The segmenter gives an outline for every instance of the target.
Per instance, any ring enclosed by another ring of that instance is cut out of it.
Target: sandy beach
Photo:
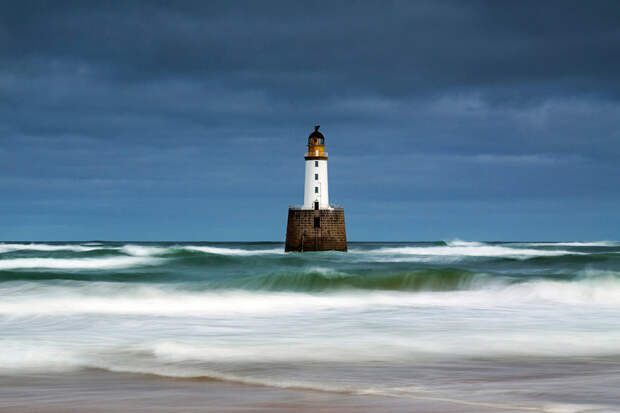
[[[326,392],[297,389],[283,389],[223,382],[205,379],[172,379],[149,375],[114,373],[97,370],[89,370],[73,373],[24,375],[19,377],[11,376],[0,376],[0,411],[4,413],[22,413],[27,412],[58,413],[151,412],[332,412],[336,413],[363,412],[402,412],[437,413],[523,411],[479,406],[470,406],[447,402]]]

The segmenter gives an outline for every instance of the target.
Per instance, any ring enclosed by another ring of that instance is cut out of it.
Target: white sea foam
[[[51,347],[38,345],[36,350],[32,344],[25,349],[22,343],[14,343],[23,348],[9,348],[4,357],[0,354],[0,371],[6,373],[15,370],[21,372],[60,372],[74,370],[78,368],[95,368],[114,372],[137,373],[179,378],[207,378],[222,381],[288,389],[297,389],[365,395],[401,397],[413,399],[441,402],[480,408],[489,408],[514,411],[538,411],[554,413],[600,412],[609,411],[600,405],[546,403],[542,405],[521,404],[513,400],[497,401],[495,396],[490,402],[480,396],[471,398],[457,388],[453,388],[448,392],[433,388],[430,383],[423,387],[414,384],[390,386],[380,382],[371,383],[355,378],[347,380],[337,380],[331,372],[321,369],[322,373],[331,374],[326,377],[317,376],[304,378],[296,377],[294,368],[287,374],[282,368],[271,371],[260,369],[243,373],[225,368],[210,368],[203,364],[189,364],[185,361],[205,360],[209,362],[214,361],[211,350],[199,346],[168,343],[150,343],[140,347],[151,352],[156,357],[137,361],[126,356],[131,354],[131,346],[113,351],[111,347],[102,352],[92,348],[77,348],[69,349],[65,346]],[[344,358],[337,362],[363,361],[358,352],[349,345],[341,351]],[[277,346],[262,348],[268,355],[277,353],[291,356],[291,346]],[[269,361],[257,352],[246,361]],[[245,358],[224,358],[234,365]],[[277,357],[287,363],[295,363],[300,361],[294,358],[285,359]],[[374,367],[375,375],[390,374],[388,370],[379,371]],[[314,357],[323,362],[329,360],[329,356],[324,360],[320,360],[320,355],[325,354],[320,352]],[[23,357],[25,352],[31,357]],[[325,348],[333,349],[333,345]]]
[[[99,246],[89,246],[70,244],[59,245],[45,244],[40,244],[32,243],[30,244],[0,244],[0,253],[16,251],[28,250],[35,251],[63,251],[84,252],[96,250],[103,248]]]
[[[485,244],[481,242],[473,241],[466,241],[458,239],[456,239],[449,241],[445,241],[445,242],[448,246],[457,247],[461,247],[465,246],[466,247],[485,246]]]
[[[452,378],[448,391],[441,383],[450,373],[467,371],[469,380],[479,378],[489,392],[515,390],[500,377],[510,378],[510,384],[532,371],[518,367],[519,361],[543,356],[552,361],[564,357],[559,364],[578,363],[580,358],[592,364],[618,358],[620,343],[620,329],[617,321],[620,310],[620,282],[612,277],[600,277],[575,281],[535,281],[471,291],[429,292],[387,292],[343,291],[327,294],[233,291],[184,291],[168,286],[129,285],[120,283],[78,282],[56,286],[15,283],[0,283],[0,374],[92,368],[175,377],[203,377],[257,385],[441,400],[457,403],[486,406],[464,396],[470,386]],[[549,404],[541,411],[572,411],[565,406]],[[438,384],[439,392],[427,391],[416,386]],[[473,398],[484,399],[484,391]],[[416,367],[423,364],[419,377]],[[550,362],[536,371],[549,368]]]
[[[362,311],[433,308],[461,308],[465,309],[498,308],[513,308],[562,305],[620,309],[620,280],[613,278],[585,278],[579,281],[565,281],[539,280],[508,285],[495,283],[477,290],[407,292],[351,290],[319,294],[280,292],[232,290],[193,292],[151,286],[131,287],[123,284],[105,283],[90,283],[86,286],[38,286],[36,294],[22,286],[21,289],[10,284],[0,289],[0,295],[5,297],[0,303],[0,314],[12,315],[101,313],[110,314],[176,316],[182,315],[200,317],[236,314],[300,314],[331,310]]]
[[[16,315],[41,314],[69,314],[90,313],[113,314],[210,316],[220,314],[262,314],[283,313],[335,307],[340,308],[363,303],[364,298],[354,299],[353,303],[346,296],[342,299],[325,296],[302,295],[291,293],[255,293],[240,291],[193,293],[166,291],[151,287],[145,287],[129,292],[120,290],[115,291],[105,288],[100,295],[91,288],[84,294],[74,289],[66,289],[61,287],[47,288],[42,295],[20,297],[20,299],[7,299],[0,302],[0,314]]]
[[[320,274],[326,278],[333,278],[348,277],[351,275],[347,273],[339,271],[333,268],[317,266],[313,266],[305,269],[304,270],[305,273],[316,273]]]
[[[486,332],[479,329],[470,332],[460,330],[450,333],[412,333],[408,338],[402,330],[393,333],[377,332],[366,334],[361,330],[343,328],[348,334],[348,338],[340,334],[307,336],[307,342],[299,338],[294,340],[277,337],[271,340],[244,341],[240,343],[229,342],[217,344],[190,342],[157,342],[152,345],[152,351],[163,363],[180,363],[186,361],[194,361],[215,363],[290,362],[362,362],[372,360],[413,362],[434,359],[466,357],[543,356],[607,356],[619,354],[620,332],[565,332],[534,330],[520,332],[501,330]],[[279,335],[281,331],[272,331]]]
[[[81,362],[75,353],[64,351],[56,346],[39,342],[33,343],[28,340],[5,340],[0,339],[0,344],[3,348],[0,352],[0,371],[13,370],[22,372],[62,372],[74,370],[80,366]]]
[[[614,241],[594,241],[592,242],[539,242],[517,243],[510,243],[510,245],[515,245],[538,246],[557,246],[580,247],[609,247],[620,246],[620,242]]]
[[[603,279],[612,281],[616,279],[620,281],[620,271],[608,270],[604,270],[587,267],[577,272],[577,275],[582,278],[593,279]]]
[[[476,242],[456,241],[451,241],[445,246],[416,246],[388,247],[371,250],[351,249],[351,253],[365,254],[368,258],[376,256],[378,261],[393,262],[421,262],[437,260],[438,256],[443,261],[455,261],[467,257],[502,257],[520,259],[525,259],[533,257],[544,256],[580,255],[584,253],[564,250],[551,250],[527,248],[518,248],[499,245],[493,245]]]
[[[207,375],[206,365],[233,363],[354,363],[371,361],[413,363],[435,360],[446,360],[475,357],[558,357],[617,356],[620,343],[620,331],[556,331],[552,327],[524,328],[522,319],[515,328],[494,329],[475,327],[467,330],[461,329],[438,331],[428,324],[428,330],[407,331],[400,325],[390,325],[390,330],[367,330],[355,325],[342,325],[337,332],[315,327],[304,333],[292,325],[273,328],[268,325],[254,324],[252,320],[236,319],[235,323],[241,327],[234,337],[211,339],[207,337],[200,338],[189,334],[197,328],[181,319],[167,326],[156,319],[144,320],[158,326],[163,339],[145,330],[138,341],[135,333],[122,325],[101,335],[93,335],[93,331],[82,330],[81,337],[66,342],[62,336],[47,335],[45,343],[35,342],[32,338],[0,340],[4,350],[0,353],[0,371],[5,369],[56,370],[68,370],[80,367],[98,367],[118,371],[133,365],[142,368],[141,372],[156,373],[158,369],[167,368],[165,375],[192,377]],[[179,327],[190,329],[185,334]]]
[[[160,255],[164,254],[169,251],[169,248],[162,247],[148,246],[132,244],[128,244],[120,248],[120,251],[126,254],[134,256],[149,256]]]
[[[117,256],[115,257],[87,258],[20,258],[0,260],[0,270],[39,269],[54,269],[77,270],[81,269],[88,270],[116,269],[150,265],[156,265],[161,263],[162,259],[147,257],[127,257]]]
[[[235,255],[244,256],[259,255],[280,254],[284,254],[284,250],[281,248],[255,250],[247,249],[226,248],[222,247],[204,246],[193,246],[190,245],[179,247],[188,251],[193,251],[202,252],[210,254],[227,255]]]

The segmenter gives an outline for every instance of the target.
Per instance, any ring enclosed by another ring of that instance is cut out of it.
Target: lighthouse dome
[[[308,144],[311,145],[324,145],[324,135],[320,132],[319,131],[320,125],[316,125],[313,132],[309,135],[308,140]]]

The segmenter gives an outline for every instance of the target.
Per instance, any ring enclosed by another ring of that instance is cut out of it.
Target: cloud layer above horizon
[[[2,5],[0,26],[0,240],[122,239],[127,240],[283,240],[287,206],[303,200],[303,145],[314,124],[321,124],[330,156],[330,198],[345,207],[350,240],[420,240],[462,238],[480,240],[574,240],[620,239],[620,5],[616,2],[529,1],[515,2],[470,1],[372,2],[174,2],[135,1],[103,3],[25,1]]]

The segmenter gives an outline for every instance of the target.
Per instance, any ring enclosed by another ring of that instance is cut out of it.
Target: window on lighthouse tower
[[[318,174],[315,174],[315,180],[318,180]]]
[[[315,187],[315,193],[318,193],[319,191],[319,187]]]

